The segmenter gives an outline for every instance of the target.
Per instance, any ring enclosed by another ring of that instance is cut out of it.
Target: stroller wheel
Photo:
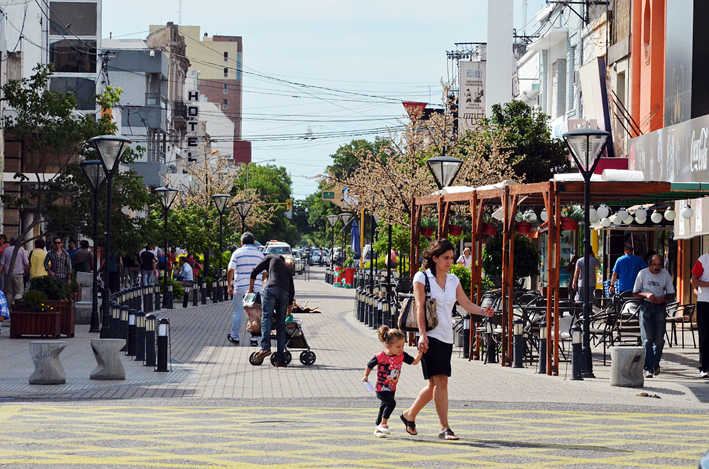
[[[250,364],[255,366],[255,361],[254,363],[255,356],[256,356],[258,352],[254,352],[250,354],[249,358],[249,362]]]
[[[310,350],[306,350],[300,353],[300,360],[303,365],[309,366],[314,364],[316,360],[316,354]]]
[[[285,361],[286,365],[290,364],[292,360],[292,355],[290,351],[286,350],[284,353],[285,357]],[[275,354],[273,354],[270,359],[272,367],[273,366],[275,366]]]

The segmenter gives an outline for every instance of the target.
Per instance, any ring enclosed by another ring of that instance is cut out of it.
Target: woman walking
[[[407,433],[417,435],[415,420],[417,414],[433,399],[440,424],[439,438],[443,440],[458,440],[448,423],[448,379],[451,375],[451,361],[453,341],[452,311],[456,301],[469,313],[491,317],[494,311],[491,306],[483,310],[468,299],[457,277],[453,274],[447,273],[455,261],[454,246],[446,239],[441,239],[434,242],[423,255],[425,270],[416,273],[413,280],[417,311],[417,321],[419,325],[418,349],[424,352],[421,360],[423,374],[428,383],[421,391],[411,407],[402,413],[400,417],[405,424]],[[427,332],[425,326],[425,311],[426,283],[430,283],[430,297],[436,300],[436,310],[439,322],[437,327]]]

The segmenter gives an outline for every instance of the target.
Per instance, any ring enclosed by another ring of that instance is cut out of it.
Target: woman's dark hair
[[[423,254],[423,260],[424,258],[423,266],[424,270],[429,268],[434,278],[436,274],[435,267],[435,263],[433,260],[433,256],[438,257],[448,251],[456,251],[453,245],[446,237],[433,242]]]
[[[405,339],[405,334],[401,330],[397,329],[391,329],[387,326],[381,326],[378,331],[378,337],[380,341],[385,344],[390,345],[398,340]]]
[[[36,239],[34,243],[35,244],[35,248],[39,248],[41,249],[45,247],[45,242],[43,239],[39,238],[40,239]]]

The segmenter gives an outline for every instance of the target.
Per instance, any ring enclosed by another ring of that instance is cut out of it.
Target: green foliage
[[[26,306],[28,311],[33,312],[45,312],[50,311],[53,309],[46,305],[48,298],[44,292],[36,290],[30,290],[25,292],[22,299]]]
[[[421,227],[424,228],[437,228],[438,222],[437,218],[433,217],[426,217],[421,219]]]
[[[248,188],[256,190],[262,199],[274,203],[283,203],[292,198],[292,180],[286,169],[275,165],[265,165],[247,164],[239,174],[234,184],[237,190],[245,189],[247,185],[246,175],[248,166]],[[286,205],[276,206],[274,211],[275,215],[267,226],[247,226],[248,230],[254,234],[257,240],[263,244],[270,239],[276,239],[294,245],[299,239],[299,235],[294,225],[283,215],[286,210]]]
[[[568,150],[565,143],[560,139],[552,138],[548,125],[549,117],[537,108],[529,106],[523,102],[516,100],[502,105],[493,105],[492,114],[485,122],[497,126],[507,128],[506,142],[512,150],[515,157],[525,156],[512,166],[519,179],[529,183],[548,181],[552,176],[551,169],[556,166],[562,165],[568,162]]]
[[[471,282],[472,278],[471,273],[471,269],[466,267],[461,264],[455,264],[451,266],[450,273],[453,273],[459,280],[466,294],[469,298],[471,294]]]
[[[47,276],[38,277],[32,278],[29,283],[29,288],[28,292],[31,290],[36,290],[46,295],[47,299],[52,300],[57,300],[61,301],[69,299],[71,296],[71,291],[69,286],[65,281]]]
[[[583,208],[579,205],[575,205],[571,204],[566,206],[562,208],[561,212],[563,217],[571,218],[577,221],[583,222],[584,218],[584,213]]]
[[[168,280],[171,282],[173,289],[173,298],[176,299],[182,298],[184,295],[184,289],[182,285],[175,280],[173,279]],[[162,281],[161,280],[160,285],[161,294],[165,294],[164,285]]]
[[[353,172],[360,164],[357,155],[369,152],[373,154],[379,154],[382,147],[388,145],[387,140],[378,139],[372,142],[362,139],[358,140],[354,140],[347,144],[340,146],[335,153],[330,156],[333,160],[333,164],[327,167],[327,171],[334,176],[337,180],[341,180],[347,175]]]
[[[514,242],[514,275],[515,279],[537,275],[539,272],[539,266],[541,262],[540,254],[535,245],[527,237],[516,234]],[[488,276],[494,276],[498,277],[502,275],[502,259],[503,237],[500,231],[495,236],[490,239],[483,250],[482,268]]]

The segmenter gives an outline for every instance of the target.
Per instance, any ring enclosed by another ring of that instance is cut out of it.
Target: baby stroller
[[[285,361],[286,365],[290,364],[292,360],[292,355],[289,349],[305,349],[300,354],[299,358],[302,364],[308,366],[313,365],[316,360],[316,354],[310,349],[302,329],[302,320],[298,319],[294,319],[292,315],[286,317],[286,340]],[[249,363],[255,366],[254,359],[258,352],[253,352],[249,357]],[[272,341],[276,339],[275,330],[276,329],[275,320],[272,323],[272,330],[274,332],[271,336]],[[272,354],[270,358],[271,364],[275,366],[275,354]],[[259,328],[260,326],[260,317],[259,319]],[[260,311],[260,303],[259,308]]]

